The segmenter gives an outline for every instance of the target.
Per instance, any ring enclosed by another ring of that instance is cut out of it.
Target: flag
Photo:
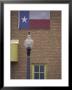
[[[18,27],[20,30],[23,29],[49,29],[50,27],[50,11],[19,11],[18,14]]]

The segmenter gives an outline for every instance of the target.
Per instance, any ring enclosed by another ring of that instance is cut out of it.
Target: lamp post
[[[27,58],[26,63],[26,78],[29,79],[30,79],[30,55],[33,44],[33,40],[32,40],[30,32],[29,31],[26,39],[24,42],[24,45],[26,49]]]

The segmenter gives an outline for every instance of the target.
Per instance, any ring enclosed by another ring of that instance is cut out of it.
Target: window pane
[[[44,73],[40,73],[40,79],[44,79]]]
[[[44,72],[44,65],[40,65],[40,72]]]
[[[34,73],[34,79],[39,79],[39,73]]]
[[[34,72],[39,72],[39,66],[37,65],[35,65],[34,70]]]

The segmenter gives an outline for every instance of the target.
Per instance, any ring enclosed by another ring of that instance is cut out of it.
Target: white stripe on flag
[[[50,19],[50,11],[31,11],[29,12],[30,14],[29,18],[32,19]]]

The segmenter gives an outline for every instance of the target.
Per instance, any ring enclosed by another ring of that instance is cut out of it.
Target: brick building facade
[[[33,69],[34,65],[42,65],[46,66],[45,77],[47,79],[61,79],[61,12],[59,11],[50,11],[50,29],[46,30],[41,30],[43,29],[37,30],[30,30],[32,38],[34,40],[34,44],[31,52],[30,61],[30,77],[32,80],[33,74]],[[18,55],[18,62],[11,62],[11,79],[26,79],[26,50],[24,46],[24,41],[26,38],[27,37],[27,33],[29,30],[19,30],[18,27],[18,12],[16,11],[11,11],[11,39],[15,39],[19,40]]]

